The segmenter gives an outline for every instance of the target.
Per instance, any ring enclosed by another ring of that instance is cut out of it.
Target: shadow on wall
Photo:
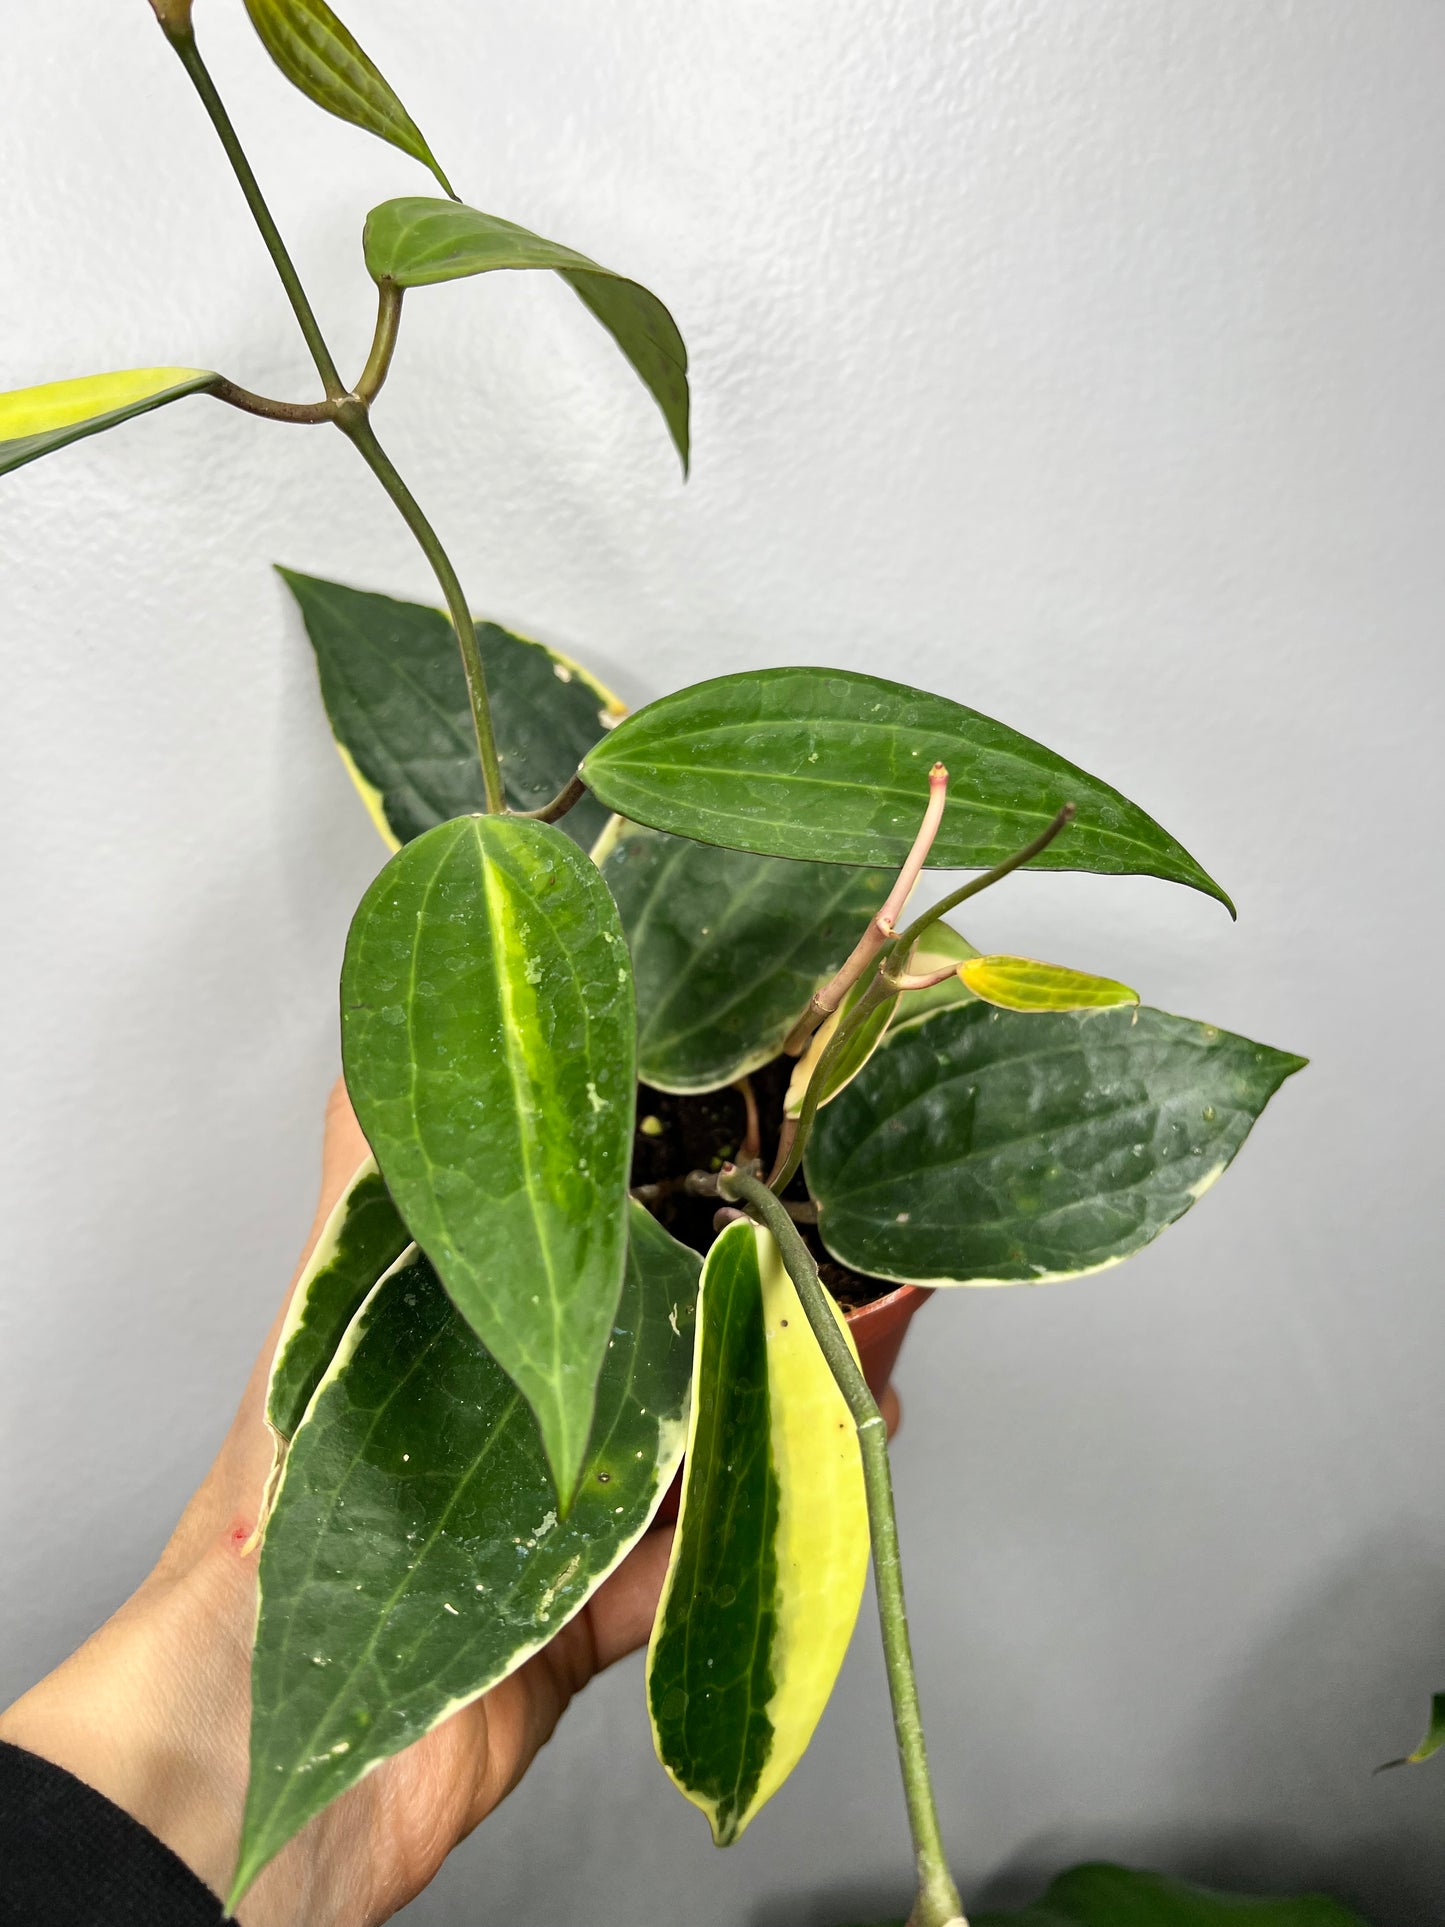
[[[1430,1695],[1445,1679],[1445,1538],[1411,1549],[1384,1537],[1360,1551],[1284,1622],[1222,1696],[1213,1720],[1180,1743],[1170,1801],[1181,1813],[1221,1814],[1214,1826],[1204,1817],[1169,1827],[1117,1825],[1104,1837],[1082,1838],[1065,1824],[1040,1830],[971,1898],[975,1910],[1017,1908],[1036,1900],[1054,1874],[1082,1861],[1100,1859],[1159,1870],[1228,1892],[1267,1895],[1327,1892],[1357,1910],[1370,1927],[1440,1927],[1445,1920],[1445,1764],[1376,1775],[1374,1768],[1414,1744],[1423,1729]],[[751,1915],[750,1927],[832,1927],[897,1917],[908,1903],[895,1878],[827,1885],[765,1903]]]

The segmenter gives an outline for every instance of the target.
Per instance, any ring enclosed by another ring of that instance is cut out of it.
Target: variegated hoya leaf
[[[169,367],[136,369],[55,382],[0,395],[0,475],[71,443],[104,430],[175,400],[210,388],[219,378],[211,371]]]
[[[648,1696],[658,1757],[681,1792],[708,1817],[718,1846],[734,1842],[802,1756],[831,1692],[856,1620],[867,1565],[869,1534],[857,1434],[769,1232],[737,1221],[722,1233],[707,1256],[699,1298],[694,1393],[682,1500],[673,1553],[648,1655]]]
[[[703,1092],[720,1088],[776,1058],[799,1010],[852,946],[887,894],[889,877],[883,872],[759,857],[622,825],[596,852],[627,933],[637,987],[639,1076],[652,1087],[671,1092]]]
[[[550,270],[563,279],[613,338],[659,406],[686,471],[690,452],[690,399],[687,349],[669,310],[646,287],[602,267],[585,256],[501,218],[449,202],[415,197],[389,201],[371,211],[362,241],[368,270],[378,282],[389,281],[405,289],[501,270]]]
[[[607,1344],[581,1488],[568,1516],[561,1520],[536,1424],[514,1385],[455,1309],[424,1258],[399,1262],[366,1299],[315,1393],[291,1446],[260,1564],[260,1607],[252,1679],[251,1779],[231,1904],[301,1826],[378,1763],[416,1741],[517,1668],[576,1614],[644,1532],[676,1472],[686,1433],[698,1258],[632,1205],[626,1281]]]
[[[276,66],[291,83],[322,109],[383,139],[427,166],[449,197],[454,193],[422,134],[381,72],[325,0],[244,0],[252,23]]]
[[[437,826],[400,850],[369,888],[352,922],[342,973],[342,1047],[347,1086],[360,1123],[402,1216],[461,1311],[536,1411],[564,1513],[575,1489],[622,1277],[635,1094],[635,1027],[630,959],[613,901],[597,870],[556,827],[512,816],[471,816]]]
[[[268,1422],[280,1439],[289,1441],[363,1299],[413,1241],[391,1199],[373,1158],[368,1157],[359,1167],[327,1221],[289,1302],[268,1380],[266,1412]]]
[[[835,1259],[871,1276],[930,1285],[1041,1283],[1103,1270],[1138,1251],[1191,1207],[1226,1169],[1274,1092],[1306,1061],[1218,1029],[1147,1008],[1081,1013],[1015,1014],[974,1002],[894,1030],[840,1098],[819,1116],[806,1157],[807,1182],[819,1208],[819,1235]]]
[[[279,572],[298,603],[316,658],[323,699],[339,751],[379,831],[393,850],[443,821],[484,808],[485,800],[466,683],[452,626],[442,611],[283,569]],[[573,660],[488,622],[477,624],[507,802],[518,812],[541,807],[562,789],[591,745],[624,713],[622,703]],[[558,826],[588,849],[608,822],[608,813],[593,798],[584,796]]]
[[[957,972],[964,985],[980,1000],[995,1007],[1019,1012],[1080,1011],[1138,1004],[1138,992],[1113,980],[1064,967],[1008,955],[980,955],[961,961]]]

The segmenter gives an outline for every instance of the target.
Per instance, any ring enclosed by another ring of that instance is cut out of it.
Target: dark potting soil
[[[717,1235],[713,1223],[719,1199],[691,1196],[682,1186],[691,1171],[716,1172],[739,1152],[746,1131],[747,1107],[742,1091],[732,1087],[701,1095],[672,1095],[643,1084],[639,1088],[632,1171],[633,1189],[647,1188],[642,1199],[661,1224],[680,1241],[704,1255]],[[824,1250],[813,1226],[801,1223],[798,1228],[817,1262],[823,1283],[846,1312],[866,1305],[896,1289],[892,1284],[865,1277],[834,1261]],[[773,1162],[785,1094],[794,1060],[783,1057],[751,1074],[750,1081],[758,1111],[764,1172]],[[801,1171],[784,1194],[789,1202],[808,1200],[808,1192]]]

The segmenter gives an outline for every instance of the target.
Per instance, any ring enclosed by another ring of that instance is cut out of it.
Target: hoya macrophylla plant
[[[673,315],[649,289],[583,254],[461,203],[395,92],[325,0],[245,0],[266,50],[306,97],[432,169],[449,198],[397,197],[370,212],[361,249],[377,291],[372,347],[354,382],[344,380],[196,41],[188,0],[151,3],[214,128],[311,352],[322,393],[302,402],[259,396],[218,372],[157,366],[0,396],[0,472],[195,393],[269,422],[339,429],[374,474],[430,566],[445,611],[283,571],[306,626],[336,744],[389,853],[352,920],[340,985],[345,1080],[372,1151],[331,1216],[288,1310],[266,1393],[276,1455],[259,1513],[250,1787],[231,1904],[288,1839],[366,1772],[512,1672],[575,1613],[655,1518],[687,1446],[679,1525],[648,1657],[647,1707],[662,1764],[727,1845],[780,1789],[812,1735],[848,1646],[870,1556],[917,1878],[911,1927],[959,1927],[964,1915],[943,1845],[911,1656],[885,1428],[822,1268],[862,1293],[895,1280],[997,1285],[1076,1278],[1127,1258],[1187,1212],[1224,1170],[1299,1058],[1146,1005],[1121,981],[976,946],[947,919],[1022,866],[1161,878],[1234,906],[1198,860],[1142,807],[1057,752],[953,699],[840,668],[771,668],[667,693],[632,715],[571,655],[476,618],[449,554],[371,423],[400,341],[406,291],[495,271],[547,271],[570,286],[652,395],[685,469],[691,454],[688,355]],[[1168,1883],[1086,1868],[1051,1888],[1039,1922],[1206,1921]],[[713,1119],[736,1088],[744,1123],[646,1184],[633,1185],[637,1080],[679,1120]],[[977,871],[909,922],[911,894],[928,868]],[[1259,1915],[1262,1927],[1336,1927],[1319,1910]],[[684,1245],[654,1215],[682,1197],[694,1212]]]

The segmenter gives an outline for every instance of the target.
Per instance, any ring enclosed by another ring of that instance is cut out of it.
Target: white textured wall
[[[465,196],[647,278],[673,305],[695,357],[696,466],[685,490],[649,402],[565,288],[518,276],[413,295],[379,428],[451,542],[477,607],[575,649],[632,698],[720,669],[787,659],[886,669],[993,711],[1114,781],[1166,822],[1237,895],[1242,917],[1155,882],[1023,878],[978,911],[978,936],[1121,973],[1157,1002],[1311,1054],[1223,1186],[1162,1245],[1124,1269],[1071,1287],[939,1299],[902,1375],[909,1420],[897,1452],[920,1659],[950,1840],[971,1897],[1009,1898],[1068,1860],[1104,1854],[1261,1886],[1335,1885],[1382,1927],[1439,1921],[1445,1884],[1445,1776],[1369,1773],[1411,1739],[1445,1668],[1445,1459],[1440,1446],[1441,629],[1445,606],[1445,11],[1432,0],[542,0],[350,0],[349,19],[401,89]],[[216,1442],[308,1223],[320,1102],[337,1063],[333,986],[347,918],[380,853],[328,742],[306,646],[266,565],[273,559],[405,594],[430,593],[405,534],[339,437],[270,427],[196,400],[30,468],[3,483],[3,1144],[1,1689],[18,1689],[73,1646],[142,1574]],[[0,124],[6,243],[0,386],[155,360],[211,365],[273,392],[311,393],[304,354],[206,126],[140,0],[1,1],[8,103]],[[872,1638],[861,1637],[812,1756],[741,1846],[720,1857],[651,1761],[635,1664],[592,1690],[527,1785],[411,1912],[416,1922],[818,1927],[901,1899],[907,1858]],[[197,0],[207,45],[346,367],[359,363],[372,317],[357,241],[367,206],[428,183],[403,157],[318,116],[271,73],[236,0]]]

